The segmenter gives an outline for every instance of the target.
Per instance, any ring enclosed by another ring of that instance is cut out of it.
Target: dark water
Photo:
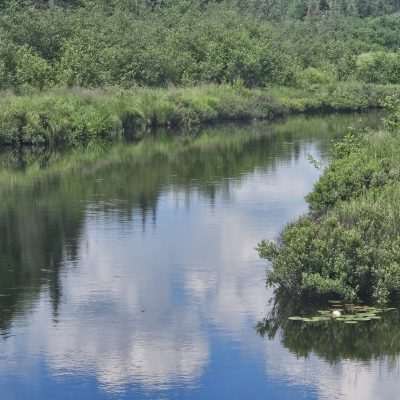
[[[399,397],[400,322],[396,314],[376,325],[324,331],[296,329],[285,323],[285,300],[273,309],[271,290],[265,288],[265,263],[258,258],[255,247],[259,240],[276,238],[284,225],[306,210],[304,199],[320,173],[309,161],[309,154],[325,163],[330,141],[344,132],[349,125],[376,125],[376,115],[297,118],[276,125],[227,126],[208,129],[191,137],[149,138],[138,146],[118,145],[109,149],[93,147],[85,153],[58,155],[43,151],[6,152],[1,155],[0,193],[0,386],[2,399],[216,399],[394,399]],[[268,315],[273,317],[273,325],[267,331],[255,326]]]

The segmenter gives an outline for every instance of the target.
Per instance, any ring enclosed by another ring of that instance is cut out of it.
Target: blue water
[[[400,367],[397,353],[361,360],[350,356],[334,362],[312,352],[302,358],[277,335],[270,339],[259,336],[254,326],[271,310],[272,290],[265,287],[266,263],[258,258],[255,247],[261,239],[276,239],[283,226],[308,210],[304,199],[321,172],[308,161],[310,155],[326,164],[330,140],[343,132],[344,127],[360,120],[360,116],[296,118],[273,127],[261,125],[227,129],[222,133],[215,128],[206,134],[218,137],[235,134],[252,137],[232,146],[226,143],[176,155],[171,159],[158,158],[141,167],[133,161],[100,166],[89,173],[76,172],[29,189],[11,189],[0,213],[0,233],[9,244],[3,247],[0,260],[3,276],[0,292],[1,329],[0,346],[0,386],[2,399],[100,400],[119,399],[305,399],[398,399]]]

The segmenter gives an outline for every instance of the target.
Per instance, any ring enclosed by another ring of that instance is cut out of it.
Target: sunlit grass
[[[310,87],[308,90],[283,88],[248,89],[238,85],[206,85],[197,87],[160,89],[140,88],[125,90],[114,88],[91,90],[77,88],[73,89],[57,89],[47,92],[35,92],[25,96],[3,95],[0,101],[0,144],[29,144],[42,145],[57,144],[80,145],[99,139],[114,140],[124,137],[141,137],[146,132],[158,127],[191,127],[203,123],[227,120],[273,119],[279,116],[295,113],[323,111],[342,111],[365,110],[372,107],[379,107],[382,101],[387,95],[400,92],[397,86],[378,86],[358,84],[337,84],[333,86]]]

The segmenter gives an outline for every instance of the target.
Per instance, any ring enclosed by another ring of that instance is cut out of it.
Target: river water
[[[310,161],[310,156],[326,165],[331,141],[344,133],[348,126],[376,126],[377,115],[294,117],[276,124],[256,123],[245,126],[223,125],[184,135],[149,137],[138,145],[121,145],[78,153],[59,155],[44,151],[5,152],[1,154],[0,195],[0,396],[6,400],[127,399],[308,399],[370,400],[399,398],[400,359],[399,318],[364,331],[364,336],[349,326],[345,332],[314,332],[312,337],[279,328],[273,334],[261,335],[255,327],[272,311],[273,290],[265,287],[266,263],[259,259],[255,247],[261,239],[276,239],[283,226],[308,210],[304,199],[321,172]]]

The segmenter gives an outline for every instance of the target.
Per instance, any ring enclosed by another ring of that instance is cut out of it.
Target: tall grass
[[[141,136],[144,132],[157,127],[185,127],[220,120],[235,120],[270,119],[290,113],[325,111],[341,111],[362,110],[378,106],[387,95],[400,92],[398,86],[378,86],[358,84],[343,84],[328,87],[316,86],[305,89],[274,88],[270,89],[248,89],[238,85],[210,85],[197,87],[160,89],[140,88],[125,90],[112,88],[103,90],[61,89],[18,96],[10,94],[4,96],[0,101],[0,144],[64,144],[75,145],[92,141],[96,139],[116,139],[124,137],[131,138]]]

